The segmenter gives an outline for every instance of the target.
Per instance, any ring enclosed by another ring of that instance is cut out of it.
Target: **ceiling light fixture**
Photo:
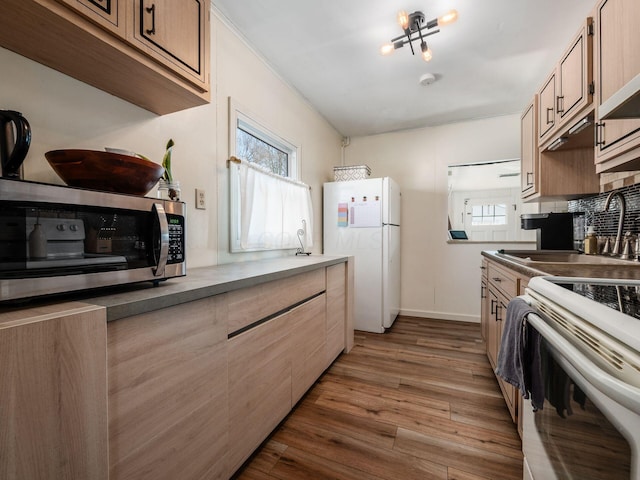
[[[411,46],[411,52],[415,55],[414,47],[412,42],[419,40],[422,59],[427,62],[432,59],[432,53],[424,38],[437,33],[441,30],[434,28],[439,27],[455,22],[458,18],[458,14],[456,10],[452,10],[437,18],[427,22],[424,13],[419,11],[409,14],[404,11],[398,12],[397,19],[398,23],[404,31],[403,35],[394,38],[388,43],[382,46],[380,50],[381,54],[387,55],[407,44]]]

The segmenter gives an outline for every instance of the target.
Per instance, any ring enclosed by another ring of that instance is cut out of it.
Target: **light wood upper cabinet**
[[[521,117],[521,187],[522,197],[524,198],[537,193],[536,183],[538,176],[538,153],[537,130],[537,107],[536,109],[537,95],[532,102],[528,105]]]
[[[555,70],[547,79],[538,93],[538,109],[539,113],[538,120],[538,127],[539,143],[543,143],[554,132],[554,128],[556,124],[556,74]]]
[[[120,3],[125,4],[124,0],[57,0],[70,7],[86,17],[122,37],[124,37],[126,29],[125,14],[125,8],[120,6]]]
[[[551,74],[545,81],[538,93],[538,126],[539,144],[543,149],[555,140],[556,135],[564,129],[570,122],[578,120],[580,116],[588,113],[593,103],[593,19],[588,17],[572,40]]]
[[[166,114],[205,104],[210,101],[209,58],[209,0],[3,0],[0,4],[0,46],[15,52],[157,114]]]
[[[203,0],[134,0],[133,5],[133,27],[128,32],[128,40],[134,45],[150,55],[171,66],[189,77],[193,77],[199,82],[205,82],[205,55],[208,51],[208,31],[206,27],[209,13],[207,3]]]
[[[600,0],[596,12],[596,50],[595,59],[598,106],[607,100],[630,80],[640,73],[640,37],[637,31],[640,24],[640,3],[635,0]],[[640,119],[614,119],[600,120],[597,115],[595,158],[597,172],[632,170],[640,169]]]
[[[559,85],[558,94],[556,98],[556,114],[559,119],[559,124],[563,125],[586,107],[592,104],[593,100],[593,22],[592,18],[588,18],[577,34],[559,62],[557,70]]]

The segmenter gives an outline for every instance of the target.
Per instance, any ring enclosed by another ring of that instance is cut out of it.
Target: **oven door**
[[[621,381],[601,369],[537,314],[529,314],[528,320],[541,336],[541,367],[545,388],[545,401],[542,409],[534,412],[529,402],[523,405],[523,426],[524,478],[538,480],[561,479],[565,480],[580,479],[639,479],[638,444],[640,437],[640,390]]]

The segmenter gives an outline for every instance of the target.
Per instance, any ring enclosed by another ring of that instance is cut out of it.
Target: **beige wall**
[[[352,139],[345,153],[345,165],[368,164],[371,168],[373,177],[390,176],[398,182],[402,190],[402,241],[401,312],[408,315],[470,321],[479,321],[480,307],[480,273],[481,251],[502,248],[531,248],[531,244],[447,244],[447,166],[451,164],[467,163],[520,157],[520,127],[519,114],[481,120]]]
[[[259,257],[228,254],[227,213],[228,97],[232,96],[272,128],[299,142],[302,148],[301,162],[302,180],[312,186],[315,233],[313,252],[321,252],[321,184],[331,179],[333,165],[340,162],[340,135],[292,89],[277,76],[234,34],[213,13],[212,18],[212,104],[162,116],[158,116],[0,47],[0,108],[21,111],[30,122],[32,129],[32,144],[25,163],[25,179],[50,183],[62,183],[45,160],[44,153],[52,149],[71,148],[103,149],[106,145],[142,153],[160,164],[167,139],[174,138],[173,176],[181,181],[182,199],[188,203],[188,267],[195,267]],[[205,189],[208,201],[207,210],[194,209],[195,188]]]

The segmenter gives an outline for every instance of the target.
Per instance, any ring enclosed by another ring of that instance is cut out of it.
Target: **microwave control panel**
[[[173,264],[180,263],[185,261],[185,217],[179,215],[167,214],[167,218],[169,229],[169,246],[167,264]]]

